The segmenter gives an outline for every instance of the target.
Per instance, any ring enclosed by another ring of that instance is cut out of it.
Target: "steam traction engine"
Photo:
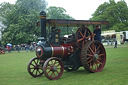
[[[36,77],[42,76],[44,74],[48,79],[53,80],[60,78],[63,73],[63,70],[72,71],[76,70],[80,67],[82,66],[89,72],[96,73],[94,72],[99,72],[104,68],[106,61],[106,53],[104,47],[100,42],[96,41],[93,40],[94,35],[92,33],[85,25],[107,25],[108,23],[109,22],[94,21],[76,20],[70,20],[52,19],[46,19],[46,13],[42,11],[40,14],[40,24],[39,22],[41,29],[41,37],[39,38],[40,42],[36,50],[36,55],[37,57],[31,59],[29,63],[28,64],[28,71],[31,76]],[[70,27],[78,27],[78,29],[76,32],[76,34],[73,33],[65,37],[60,37],[60,29],[57,29],[57,27],[67,27],[67,29]],[[46,25],[48,25],[48,32],[46,29]],[[45,36],[48,35],[48,38]]]

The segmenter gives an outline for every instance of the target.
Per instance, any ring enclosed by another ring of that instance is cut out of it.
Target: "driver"
[[[99,25],[96,25],[95,28],[94,32],[93,32],[95,36],[94,35],[94,40],[100,41],[101,43],[101,29]]]

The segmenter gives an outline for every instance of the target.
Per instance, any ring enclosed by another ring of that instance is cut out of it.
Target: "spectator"
[[[25,46],[26,52],[28,52],[29,47],[27,43]]]
[[[11,52],[11,48],[12,47],[8,46],[6,47],[9,53]]]
[[[100,41],[101,43],[101,29],[99,25],[96,25],[96,27],[93,33],[94,33],[95,37],[94,35],[94,40]]]
[[[117,48],[117,40],[115,38],[115,47],[113,48]]]
[[[30,47],[30,51],[33,51],[33,44],[31,43]]]
[[[19,53],[20,51],[20,45],[16,45],[16,49]]]

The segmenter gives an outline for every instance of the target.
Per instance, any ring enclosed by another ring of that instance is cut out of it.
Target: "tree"
[[[126,29],[128,25],[128,14],[127,16],[128,12],[128,8],[127,3],[123,0],[116,3],[114,0],[109,0],[109,2],[106,2],[100,5],[97,10],[96,10],[92,16],[94,16],[90,19],[93,20],[108,21],[109,21],[109,28],[117,31],[128,30]]]
[[[52,6],[48,8],[47,11],[47,17],[50,19],[75,19],[73,18],[67,14],[66,15],[66,10],[64,9],[65,8]]]
[[[66,10],[64,9],[65,8],[52,6],[48,8],[47,11],[47,18],[50,19],[70,19],[74,20],[74,18],[73,18],[67,14],[66,15]],[[59,27],[60,30],[61,28],[61,32],[62,36],[66,34],[67,34],[67,28],[65,27]],[[74,29],[74,31],[75,31],[75,30]]]
[[[2,38],[2,42],[5,43],[9,42],[13,44],[16,44],[27,43],[31,41],[35,41],[36,40],[39,35],[40,37],[40,29],[36,26],[36,22],[39,18],[38,15],[39,17],[39,12],[43,10],[46,10],[46,4],[48,4],[44,1],[46,0],[17,0],[16,4],[12,5],[11,6],[12,6],[11,10],[7,11],[9,13],[3,12],[5,14],[1,15],[6,19],[6,22],[4,23],[7,27],[7,29],[6,29],[2,32],[3,34]],[[1,8],[5,8],[5,7],[7,8],[6,11],[10,6],[10,4],[5,4],[6,5],[2,5]],[[5,6],[7,5],[7,7]]]
[[[40,28],[36,26],[36,22],[39,21],[39,15],[40,11],[47,11],[47,18],[58,19],[73,19],[73,18],[66,14],[66,10],[64,8],[58,7],[51,7],[46,10],[46,5],[48,4],[44,1],[46,0],[17,0],[16,3],[16,4],[5,3],[1,5],[0,6],[0,16],[1,16],[6,19],[4,22],[4,24],[8,27],[2,31],[3,36],[2,37],[2,43],[6,44],[7,43],[9,42],[13,44],[17,44],[26,43],[37,40],[37,39],[40,35]]]
[[[9,3],[3,2],[5,3],[1,3],[0,6],[0,31],[2,31],[6,28],[7,28],[6,24],[7,26],[7,21],[5,17],[6,17],[6,14],[10,13],[10,12],[13,8],[14,5]]]

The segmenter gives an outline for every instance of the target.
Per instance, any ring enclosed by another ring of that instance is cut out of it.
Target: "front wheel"
[[[52,58],[47,59],[44,64],[43,68],[45,76],[49,79],[51,80],[55,80],[59,78],[60,78],[63,73],[64,68],[63,64],[59,59],[55,57],[50,57]]]
[[[43,75],[43,64],[41,64],[40,60],[37,57],[36,58],[32,58],[28,64],[27,69],[29,74],[34,77],[38,77]],[[43,61],[43,60],[42,61]],[[43,62],[42,63],[43,63]]]

